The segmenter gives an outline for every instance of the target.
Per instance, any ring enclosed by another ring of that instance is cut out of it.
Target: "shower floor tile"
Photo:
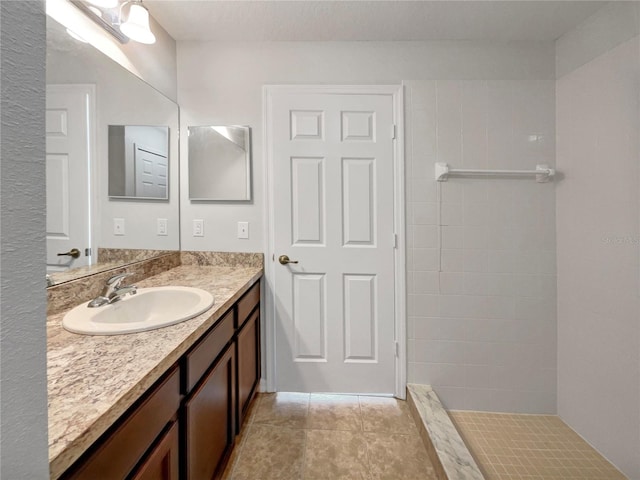
[[[449,416],[478,464],[486,480],[507,480],[518,479],[541,480],[622,480],[627,478],[578,435],[557,416],[510,414],[463,411],[449,411]]]
[[[359,396],[278,393],[274,394],[259,394],[254,402],[243,429],[243,434],[239,436],[223,476],[225,480],[436,480],[435,472],[405,402],[391,398]]]

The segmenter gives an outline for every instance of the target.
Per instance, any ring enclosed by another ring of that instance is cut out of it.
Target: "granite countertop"
[[[65,312],[49,316],[47,320],[47,352],[49,457],[51,478],[56,479],[150,387],[171,366],[180,358],[263,273],[261,268],[249,267],[187,266],[183,265],[138,282],[140,288],[166,285],[199,287],[214,294],[215,305],[203,314],[179,324],[151,331],[125,335],[105,336],[77,335],[64,330],[61,323]]]

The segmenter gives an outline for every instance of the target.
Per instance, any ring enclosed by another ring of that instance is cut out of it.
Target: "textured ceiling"
[[[247,41],[372,41],[451,40],[552,41],[577,25],[603,6],[607,2],[589,1],[371,1],[294,0],[290,1],[202,0],[145,0],[145,4],[156,19],[176,40]]]

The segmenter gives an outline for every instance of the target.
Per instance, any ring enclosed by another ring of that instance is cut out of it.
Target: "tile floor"
[[[486,480],[509,480],[516,479],[539,480],[621,480],[627,478],[580,437],[557,416],[539,415],[528,415],[459,411],[450,411],[449,415],[484,475]]]
[[[406,403],[393,398],[289,393],[259,394],[251,408],[241,435],[236,440],[236,445],[223,476],[224,480],[352,480],[435,480],[435,475]]]

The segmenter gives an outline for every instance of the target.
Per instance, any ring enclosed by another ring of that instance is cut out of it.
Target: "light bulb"
[[[128,17],[126,21],[120,25],[120,30],[129,38],[140,43],[151,44],[155,43],[156,39],[149,26],[149,14],[146,8],[142,5],[138,3],[133,3],[130,8]]]

